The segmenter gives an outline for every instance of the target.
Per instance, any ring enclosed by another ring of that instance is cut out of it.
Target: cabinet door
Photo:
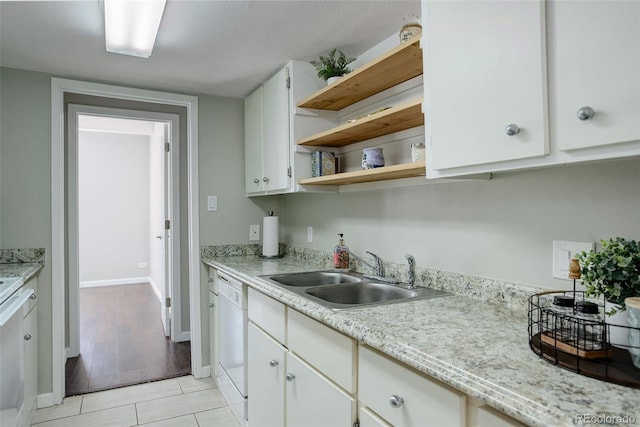
[[[361,406],[359,413],[359,421],[360,427],[389,427],[392,426],[372,412],[367,408]]]
[[[288,68],[284,68],[264,84],[263,117],[263,178],[265,182],[265,191],[275,191],[289,188],[291,179],[288,174],[290,164],[289,159],[290,146],[289,135],[289,90],[287,86]]]
[[[549,28],[549,59],[552,124],[552,139],[560,150],[567,150],[640,140],[640,1],[553,1],[548,4]],[[588,106],[596,113],[590,118],[578,119],[578,111]]]
[[[259,192],[263,192],[264,187],[262,165],[263,119],[263,87],[260,87],[248,96],[244,102],[245,151],[245,189],[247,194]]]
[[[216,377],[219,361],[219,353],[218,339],[219,335],[218,326],[218,313],[217,309],[218,301],[218,296],[210,291],[209,294],[209,322],[210,332],[209,336],[210,364],[211,375],[212,379]]]
[[[351,396],[347,394],[308,365],[289,352],[287,358],[286,397],[287,395],[286,415],[287,425],[292,427],[311,426],[325,427],[330,426],[352,426],[356,419],[356,400]]]
[[[268,426],[280,427],[284,425],[285,376],[285,349],[250,322],[248,328],[248,422],[251,427]]]
[[[544,1],[540,0],[502,1],[423,1],[423,15],[426,19],[424,49],[425,101],[425,122],[430,159],[426,162],[430,169],[444,169],[534,157],[548,154],[548,137],[546,107],[546,82]],[[512,124],[519,128],[519,133],[507,135],[507,127]]]
[[[37,393],[37,367],[38,363],[37,358],[38,353],[37,348],[37,306],[32,308],[23,320],[24,330],[24,385],[23,418],[23,425],[27,426],[30,425],[31,419],[35,408]]]

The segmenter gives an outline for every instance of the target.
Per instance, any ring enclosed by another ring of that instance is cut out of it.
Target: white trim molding
[[[190,306],[190,326],[192,373],[197,378],[207,377],[210,371],[202,366],[199,240],[198,195],[198,98],[193,96],[57,78],[51,78],[51,159],[52,277],[52,391],[41,394],[38,398],[38,408],[62,403],[65,393],[66,332],[65,317],[65,284],[67,272],[65,270],[65,184],[64,97],[64,93],[73,93],[134,101],[147,102],[185,107],[187,111],[188,195],[188,251]]]
[[[80,288],[89,288],[107,286],[115,286],[135,284],[142,284],[147,283],[153,286],[151,277],[139,277],[135,278],[110,279],[104,280],[86,281],[78,283]],[[158,294],[157,293],[154,289],[154,293]]]

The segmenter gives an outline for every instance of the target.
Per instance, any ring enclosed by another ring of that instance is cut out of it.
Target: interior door
[[[167,122],[164,127],[165,153],[164,158],[164,206],[165,218],[164,229],[165,276],[164,291],[165,297],[162,302],[162,316],[165,335],[173,341],[180,341],[180,332],[178,328],[180,322],[175,322],[175,316],[179,316],[180,292],[180,280],[179,237],[178,233],[179,215],[178,147],[177,146],[178,136],[177,122]],[[174,309],[175,304],[178,310]]]

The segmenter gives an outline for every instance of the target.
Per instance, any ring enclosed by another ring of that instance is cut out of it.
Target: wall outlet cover
[[[259,241],[260,239],[260,225],[252,224],[254,225],[250,225],[250,229],[249,240],[252,241]]]
[[[208,211],[217,211],[218,209],[218,205],[217,196],[208,196],[207,201],[207,205]]]
[[[569,280],[568,276],[569,270],[569,266],[571,259],[575,257],[578,252],[585,251],[589,251],[595,248],[595,242],[589,242],[559,241],[553,240],[553,269],[552,274],[554,278]]]

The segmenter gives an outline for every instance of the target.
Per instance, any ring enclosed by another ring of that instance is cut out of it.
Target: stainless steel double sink
[[[429,288],[418,287],[408,290],[404,284],[394,285],[373,279],[365,278],[362,274],[353,272],[341,272],[328,270],[261,276],[274,284],[327,307],[334,309],[343,309],[382,304],[395,303],[446,296],[451,294],[446,292]]]

